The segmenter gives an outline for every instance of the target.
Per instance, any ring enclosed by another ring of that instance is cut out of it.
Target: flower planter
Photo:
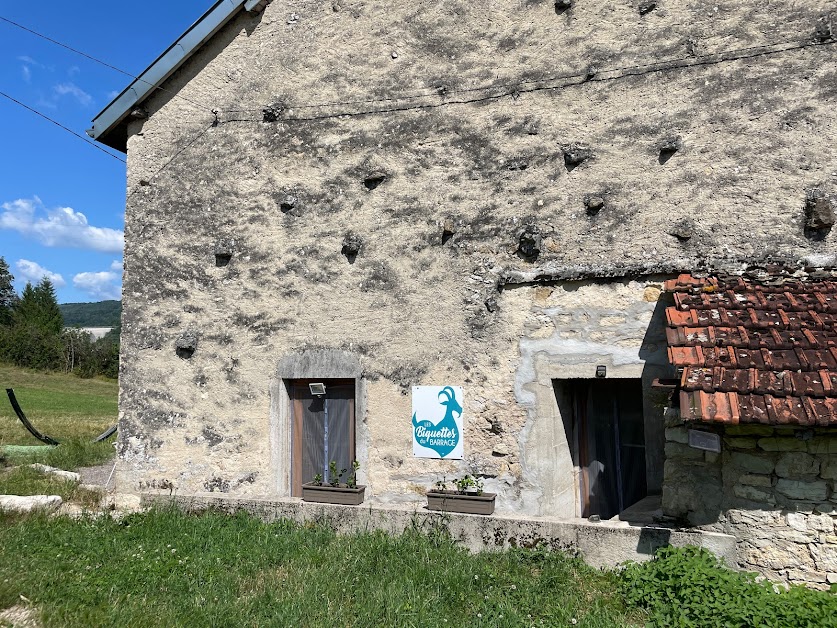
[[[335,487],[328,484],[321,485],[309,484],[302,485],[302,499],[306,502],[327,503],[345,505],[358,505],[364,502],[365,489],[365,485],[352,488],[344,486],[339,486]]]
[[[429,510],[464,513],[469,514],[489,515],[494,513],[496,493],[471,494],[463,494],[453,491],[428,491],[427,496]]]

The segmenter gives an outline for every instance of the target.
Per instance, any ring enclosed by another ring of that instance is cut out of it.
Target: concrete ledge
[[[250,499],[221,496],[216,493],[185,496],[154,494],[142,494],[142,506],[173,504],[187,512],[199,512],[212,509],[231,514],[243,510],[267,522],[283,519],[304,523],[311,522],[325,525],[342,534],[380,530],[394,536],[412,528],[428,531],[440,527],[446,529],[452,537],[472,551],[512,547],[532,547],[543,544],[551,548],[577,553],[592,567],[613,567],[627,560],[641,561],[650,559],[658,548],[669,545],[677,546],[694,545],[709,549],[733,568],[737,565],[735,537],[719,533],[648,526],[632,526],[624,522],[605,521],[600,523],[590,523],[585,520],[559,520],[543,518],[518,518],[500,515],[488,516],[435,512],[426,509],[372,505],[350,506],[308,503],[292,498]]]

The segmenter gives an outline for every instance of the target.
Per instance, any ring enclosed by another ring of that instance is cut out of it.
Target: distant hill
[[[59,305],[66,327],[116,327],[120,324],[121,310],[121,301],[111,300],[93,303],[68,303]]]

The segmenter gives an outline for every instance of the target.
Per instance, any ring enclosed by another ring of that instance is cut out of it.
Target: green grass
[[[62,442],[58,447],[48,447],[18,451],[13,447],[6,450],[0,457],[0,467],[35,463],[39,463],[66,470],[75,470],[80,467],[98,465],[106,462],[114,457],[113,439],[100,443],[94,443],[88,440],[80,440],[75,439]]]
[[[412,532],[396,537],[375,533],[339,537],[322,526],[301,527],[287,522],[266,524],[244,515],[231,517],[212,513],[192,517],[165,510],[129,516],[118,522],[107,516],[76,521],[65,518],[28,517],[24,519],[0,518],[0,609],[19,604],[21,594],[33,602],[46,626],[441,626],[571,626],[592,627],[642,625],[622,604],[615,574],[597,571],[561,553],[521,549],[472,555],[443,535]]]
[[[66,502],[70,502],[85,506],[92,509],[98,506],[100,499],[99,493],[82,488],[78,483],[52,476],[27,467],[22,467],[12,470],[0,470],[0,494],[25,496],[32,495],[58,495]]]
[[[36,372],[0,363],[0,383],[3,397],[0,401],[0,445],[36,445],[41,443],[29,434],[17,418],[5,394],[5,388],[13,388],[20,404],[27,417],[39,431],[61,441],[74,439],[80,441],[91,440],[117,421],[118,385],[116,381],[101,379],[83,379],[68,374]]]

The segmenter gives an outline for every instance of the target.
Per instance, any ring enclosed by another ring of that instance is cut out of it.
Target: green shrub
[[[647,610],[650,614],[650,625],[662,627],[804,627],[819,628],[837,625],[837,595],[796,586],[784,591],[767,581],[757,583],[754,574],[738,572],[728,569],[710,552],[702,548],[692,547],[681,548],[665,547],[658,550],[653,560],[643,563],[630,563],[621,574],[621,588],[627,605]]]

